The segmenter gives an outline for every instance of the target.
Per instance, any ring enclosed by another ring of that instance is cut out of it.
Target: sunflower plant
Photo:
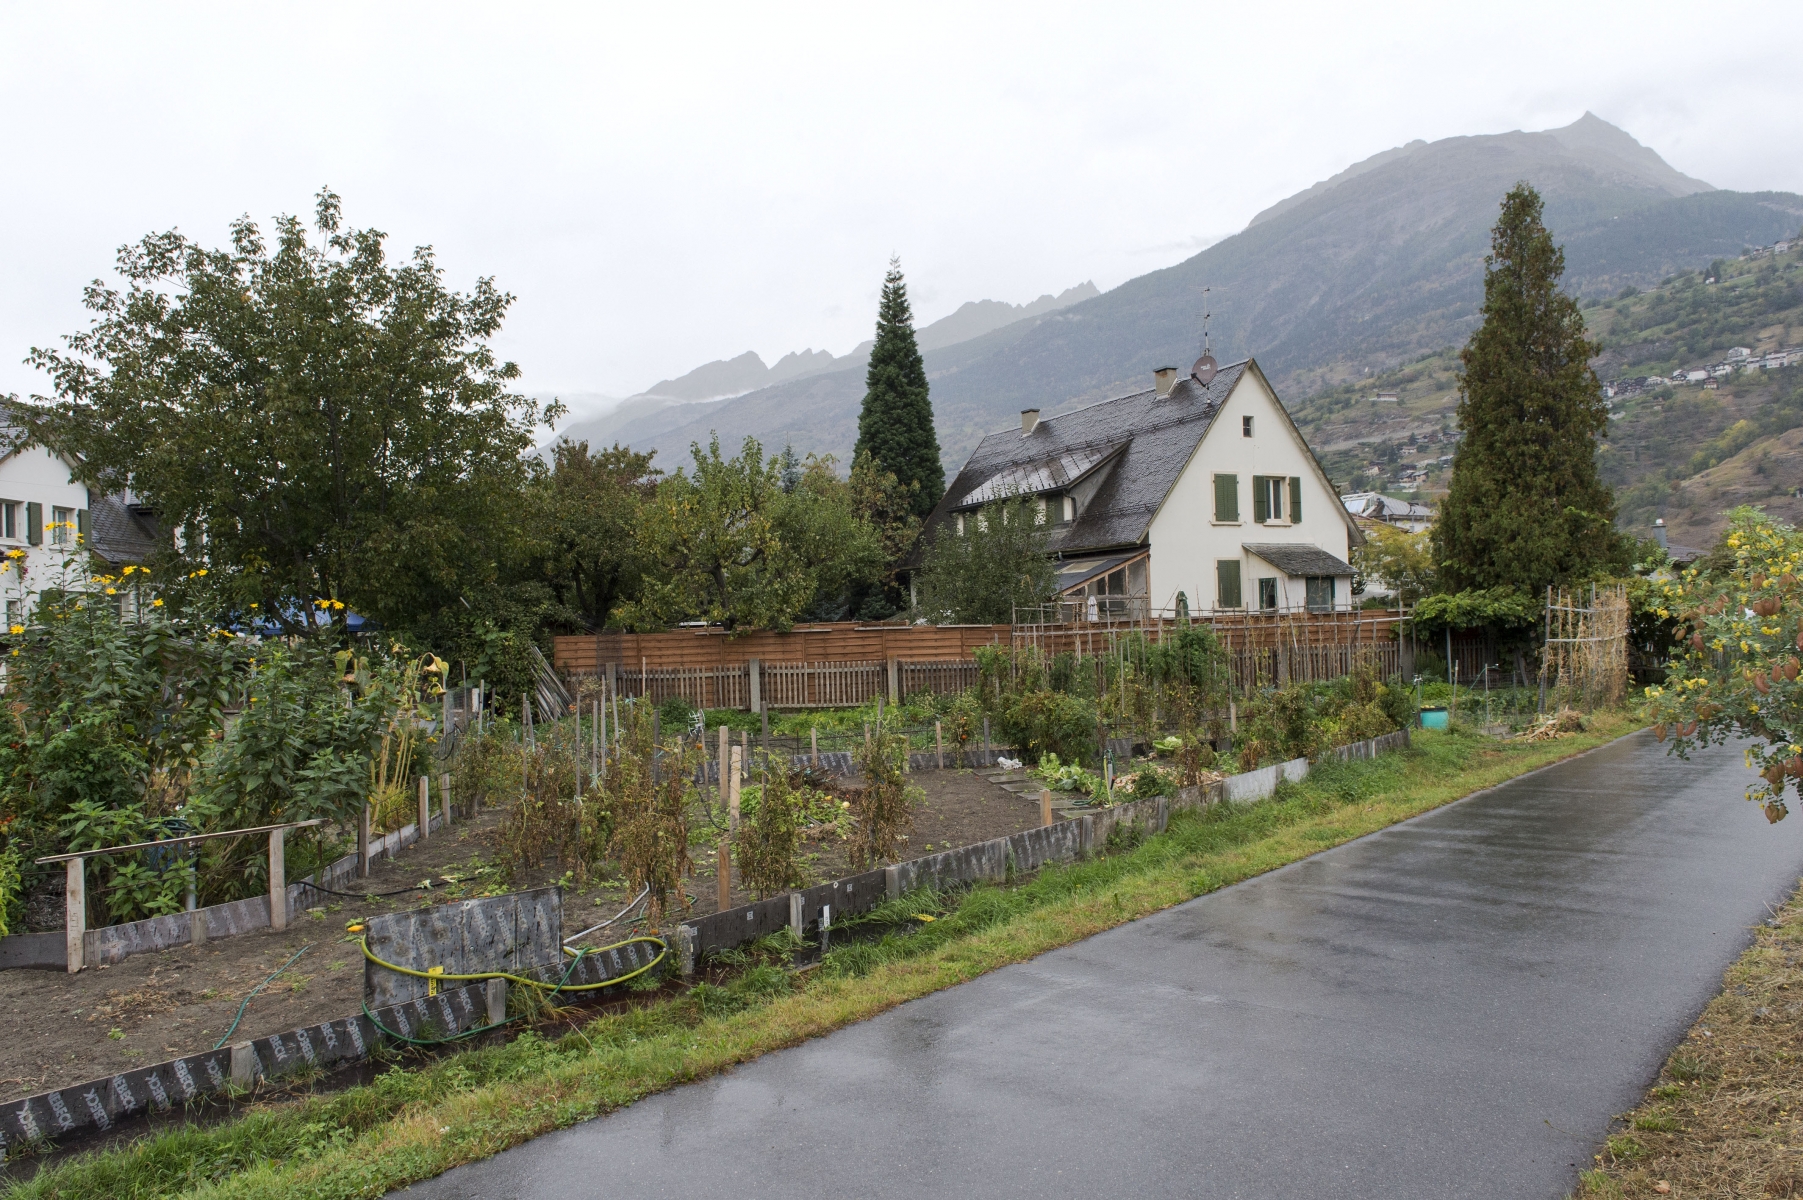
[[[1733,509],[1723,545],[1710,564],[1688,569],[1661,584],[1656,611],[1661,618],[1676,620],[1676,641],[1665,684],[1647,688],[1655,735],[1683,759],[1694,748],[1747,738],[1746,762],[1759,775],[1746,792],[1774,824],[1787,815],[1790,788],[1803,795],[1803,605],[1803,533],[1754,507]]]

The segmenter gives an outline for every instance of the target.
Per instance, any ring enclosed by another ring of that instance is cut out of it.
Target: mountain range
[[[1803,221],[1803,195],[1723,191],[1679,172],[1620,128],[1589,113],[1562,129],[1417,141],[1373,156],[1257,214],[1246,229],[1173,266],[1132,279],[1103,294],[1041,298],[1032,312],[982,301],[920,331],[944,461],[952,474],[985,433],[1012,423],[1021,408],[1060,409],[1144,388],[1157,366],[1186,366],[1201,350],[1200,312],[1211,310],[1211,349],[1222,362],[1255,354],[1288,402],[1462,341],[1476,323],[1489,233],[1503,195],[1519,181],[1533,182],[1546,200],[1546,221],[1567,252],[1567,287],[1587,297],[1603,296],[1792,235]],[[787,445],[848,460],[865,383],[862,347],[841,359],[810,351],[767,367],[754,354],[710,365],[657,385],[604,419],[571,425],[566,436],[658,449],[666,470],[682,464],[688,445],[717,433],[727,448],[755,435],[771,450]]]
[[[687,445],[682,441],[669,446],[657,439],[675,429],[694,426],[721,406],[709,401],[725,401],[786,381],[835,371],[863,379],[873,341],[867,340],[837,359],[829,351],[808,349],[789,353],[768,367],[753,350],[731,359],[711,361],[677,378],[662,380],[600,415],[570,424],[557,435],[599,446],[618,441],[641,448],[656,446],[667,451]],[[940,350],[1008,326],[1029,325],[1045,315],[1101,294],[1093,282],[1084,282],[1055,295],[1047,294],[1023,305],[988,299],[963,303],[956,311],[917,330],[916,340],[924,354]],[[690,440],[707,441],[705,435]]]

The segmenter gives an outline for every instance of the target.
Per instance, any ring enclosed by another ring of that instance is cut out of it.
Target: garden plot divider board
[[[146,1112],[163,1112],[260,1079],[274,1079],[304,1067],[324,1067],[364,1058],[385,1039],[383,1028],[405,1037],[436,1039],[475,1029],[486,1023],[486,1006],[481,984],[439,991],[438,995],[239,1043],[0,1104],[0,1153],[8,1155],[25,1147],[86,1130],[107,1131],[121,1120]]]
[[[419,972],[440,966],[448,976],[501,971],[519,975],[562,968],[562,890],[553,886],[534,890],[433,906],[428,909],[371,917],[365,934],[373,957]],[[398,1004],[426,997],[432,989],[429,980],[393,971],[365,959],[365,1001],[372,1007]]]

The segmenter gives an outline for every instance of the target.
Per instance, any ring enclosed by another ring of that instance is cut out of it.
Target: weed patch
[[[1639,1107],[1623,1116],[1573,1193],[1582,1200],[1669,1194],[1675,1196],[1790,1196],[1803,1194],[1803,891],[1801,887],[1782,910],[1757,928],[1752,945],[1725,973],[1723,988],[1667,1060],[1661,1076]]]

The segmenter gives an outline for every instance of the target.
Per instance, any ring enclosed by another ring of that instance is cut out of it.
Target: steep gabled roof
[[[1158,397],[1154,388],[1040,420],[1031,435],[1012,429],[986,435],[954,480],[926,525],[931,532],[958,509],[1013,493],[1026,495],[1063,490],[1084,478],[1099,479],[1097,488],[1074,522],[1049,529],[1047,546],[1056,553],[1088,552],[1143,543],[1153,516],[1168,495],[1250,361],[1222,367],[1206,388],[1191,378],[1180,379],[1168,397]]]
[[[133,503],[125,493],[117,492],[105,495],[91,495],[89,548],[114,566],[131,563],[140,565],[148,561],[159,545],[158,521],[148,508]]]

